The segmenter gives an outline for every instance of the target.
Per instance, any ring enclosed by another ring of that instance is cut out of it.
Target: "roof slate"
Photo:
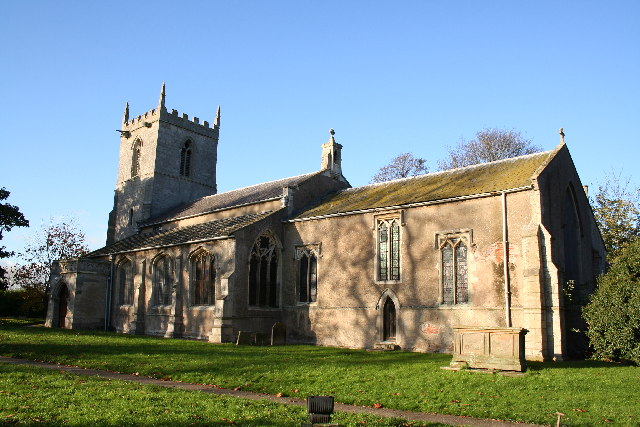
[[[462,168],[347,189],[333,194],[317,205],[297,215],[296,219],[310,218],[377,208],[408,205],[414,203],[435,201],[530,186],[537,170],[545,164],[557,151],[553,150],[514,158],[470,166]]]
[[[165,247],[229,236],[241,228],[256,222],[264,218],[272,213],[270,210],[266,212],[257,213],[221,219],[199,224],[162,231],[134,235],[92,252],[86,256],[91,257],[104,256],[111,254],[134,251],[148,248]]]
[[[314,172],[306,174],[263,183],[235,190],[204,197],[182,205],[166,213],[151,219],[142,224],[143,227],[148,225],[171,221],[177,219],[199,215],[215,211],[259,202],[278,198],[282,196],[283,192],[283,187],[295,186],[322,172]]]

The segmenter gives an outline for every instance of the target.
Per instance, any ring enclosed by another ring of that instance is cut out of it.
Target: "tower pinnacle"
[[[217,109],[216,115],[214,123],[214,127],[219,128],[220,126],[221,113],[220,110],[220,104]]]
[[[159,103],[158,105],[159,109],[165,109],[165,84],[163,81],[159,99]]]
[[[123,124],[125,124],[129,119],[129,105],[127,101],[125,107],[125,108],[123,116]]]

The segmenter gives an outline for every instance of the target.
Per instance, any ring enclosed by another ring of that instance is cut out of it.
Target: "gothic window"
[[[215,275],[214,258],[207,251],[200,251],[191,259],[191,288],[193,305],[215,305]]]
[[[173,286],[173,278],[170,259],[166,256],[161,256],[153,263],[153,279],[152,300],[154,306],[170,305],[171,303],[172,290]]]
[[[119,305],[129,305],[133,304],[133,281],[132,262],[125,260],[119,264],[117,268],[117,278],[118,300]]]
[[[187,140],[184,144],[181,150],[180,167],[180,175],[188,177],[191,175],[191,166],[192,150],[191,146],[192,144],[190,140]]]
[[[316,255],[312,252],[307,250],[303,250],[298,260],[299,266],[299,275],[298,279],[299,293],[299,302],[304,302],[308,303],[317,301],[317,260]]]
[[[134,211],[132,207],[129,211],[128,225],[132,225],[133,223],[133,221]]]
[[[249,305],[263,307],[278,307],[278,285],[277,281],[278,269],[278,262],[277,247],[275,241],[272,236],[265,234],[258,238],[252,248],[249,267]]]
[[[389,218],[385,219],[377,219],[377,280],[382,281],[392,280],[396,281],[400,281],[400,222],[399,218]]]
[[[133,145],[132,150],[131,178],[132,177],[138,176],[140,172],[140,162],[141,152],[142,140],[136,140]]]
[[[468,249],[466,243],[460,238],[449,237],[445,239],[440,243],[441,265],[441,281],[442,287],[441,292],[442,296],[441,302],[444,304],[459,304],[468,302],[468,280],[467,255]]]

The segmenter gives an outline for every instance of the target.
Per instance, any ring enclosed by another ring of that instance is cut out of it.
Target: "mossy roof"
[[[164,231],[160,230],[152,232],[136,234],[104,247],[90,253],[85,256],[92,257],[98,257],[113,254],[153,248],[166,247],[203,241],[230,236],[240,229],[256,222],[270,215],[273,212],[268,212],[257,213],[220,219],[199,224],[171,229]]]
[[[549,161],[557,150],[553,150],[519,157],[402,179],[347,189],[329,196],[319,204],[297,215],[295,219],[303,219],[380,208],[409,205],[422,202],[432,202],[467,196],[489,193],[530,186],[538,170]]]

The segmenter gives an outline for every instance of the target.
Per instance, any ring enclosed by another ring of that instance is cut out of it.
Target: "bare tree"
[[[640,236],[640,188],[632,188],[628,177],[622,177],[620,173],[612,171],[605,178],[604,183],[599,186],[595,199],[591,201],[595,218],[601,232],[606,249],[608,253],[609,259],[613,259],[624,248]]]
[[[389,164],[381,168],[373,177],[370,182],[374,183],[388,181],[407,177],[420,175],[428,172],[428,168],[425,159],[417,158],[411,153],[404,153],[393,158]]]
[[[27,262],[15,267],[13,273],[12,284],[29,292],[32,296],[31,298],[34,304],[46,304],[49,291],[49,276],[54,261],[81,256],[88,252],[88,248],[85,242],[85,235],[78,227],[74,220],[63,220],[56,223],[43,224],[32,240],[28,242],[20,257]]]
[[[533,145],[531,140],[524,138],[520,133],[513,130],[505,130],[495,128],[491,129],[485,129],[478,132],[475,139],[469,141],[461,140],[455,148],[449,149],[449,157],[446,159],[437,163],[440,170],[444,170],[458,168],[475,164],[484,163],[529,154],[541,151],[540,147]]]

